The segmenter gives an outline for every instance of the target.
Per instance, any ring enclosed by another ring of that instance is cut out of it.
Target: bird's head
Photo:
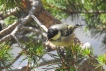
[[[67,30],[67,34],[71,34],[74,33],[75,29],[83,25],[75,24],[77,25],[72,26],[74,25],[68,25],[67,28],[68,26]]]
[[[75,29],[84,25],[76,24],[74,26],[70,25],[68,27],[69,30],[73,32],[74,32]]]
[[[49,41],[50,40],[58,40],[56,39],[60,38],[61,34],[59,30],[55,29],[50,29],[52,28],[48,29],[47,36]]]

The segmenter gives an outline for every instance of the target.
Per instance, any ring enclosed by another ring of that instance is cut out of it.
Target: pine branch
[[[10,67],[13,63],[14,65],[14,61],[15,62],[23,55],[21,54],[29,48],[27,47],[25,48],[17,55],[13,61],[4,67],[1,67],[1,69],[5,69],[3,68],[8,67],[6,68]]]
[[[105,14],[106,12],[106,11],[100,11],[102,10],[96,11],[74,11],[70,9],[64,9],[60,7],[55,6],[55,5],[48,4],[46,5],[52,8],[56,8],[57,10],[61,10],[67,13],[72,14],[79,14],[83,13],[88,14]]]

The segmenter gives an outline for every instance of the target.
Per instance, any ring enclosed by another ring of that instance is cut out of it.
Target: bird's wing
[[[66,30],[60,30],[62,34],[62,36],[68,36],[74,32],[74,29],[72,28],[68,28],[68,26],[64,29]]]
[[[72,28],[68,28],[69,26],[69,24],[57,24],[52,26],[48,29],[57,29],[61,32],[61,36],[65,37],[63,36],[70,36],[68,35],[72,34],[74,29]],[[71,24],[70,26],[72,26]]]

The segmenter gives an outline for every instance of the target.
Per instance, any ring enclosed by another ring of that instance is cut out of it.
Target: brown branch
[[[23,17],[19,19],[17,22],[14,23],[6,28],[4,30],[0,31],[0,36],[6,35],[11,33],[11,34],[14,34],[20,29],[30,20],[32,14],[34,14],[34,12],[36,11],[37,8],[36,7],[39,7],[39,1],[36,0],[35,2],[34,0],[31,0],[32,3],[33,3],[31,10],[29,11],[29,14],[26,17],[24,16],[24,18]],[[15,29],[16,31],[12,32],[14,30],[14,28],[17,28]],[[18,26],[17,25],[18,25]],[[17,26],[17,27],[16,27]],[[12,32],[12,33],[11,32]],[[1,40],[0,41],[1,41]]]
[[[10,33],[14,30],[14,27],[15,29],[18,24],[18,27],[16,28],[20,28],[28,22],[30,18],[29,14],[28,16],[24,17],[25,18],[21,18],[16,22],[15,22],[11,25],[1,31],[0,32],[0,36],[6,35]]]
[[[12,30],[21,22],[18,21],[16,22],[15,22],[11,25],[1,31],[0,32],[0,36],[3,36],[9,34],[11,31],[12,33]]]
[[[1,43],[12,38],[13,37],[9,34],[10,35],[7,35],[0,39],[0,43]]]
[[[60,59],[53,59],[49,60],[45,62],[40,62],[37,67],[38,67],[50,64],[54,64],[60,62]]]
[[[12,30],[14,30],[14,29],[17,26],[17,28],[20,28],[29,21],[28,20],[30,19],[30,16],[28,15],[28,16],[26,16],[25,18],[21,18],[21,20],[19,20],[13,24],[7,27],[7,28],[1,31],[0,31],[0,36],[5,35],[7,35],[0,39],[0,43],[1,43],[11,38],[12,36],[9,33],[11,32]],[[16,31],[19,31],[17,30],[15,31],[16,34]],[[12,35],[14,32],[12,32]],[[19,23],[21,23],[20,25]],[[7,34],[9,34],[8,36]],[[18,24],[19,24],[19,25]],[[18,25],[18,26],[17,25]]]

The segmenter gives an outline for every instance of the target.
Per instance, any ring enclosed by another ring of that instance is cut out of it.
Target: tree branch
[[[5,29],[4,30],[0,31],[0,36],[2,36],[2,35],[6,35],[6,36],[4,36],[3,38],[0,39],[0,43],[1,43],[11,38],[12,36],[9,34],[17,26],[17,28],[15,29],[16,30],[11,33],[11,34],[15,34],[18,31],[19,28],[21,28],[23,25],[26,24],[30,18],[30,16],[29,15],[24,18],[22,18],[16,22],[9,26]],[[20,22],[21,24],[19,24]],[[7,35],[8,33],[9,35]],[[19,24],[19,25],[18,24]],[[18,25],[18,26],[17,25]]]
[[[12,38],[13,37],[9,34],[10,35],[7,35],[0,39],[0,43],[1,43]]]
[[[40,34],[44,37],[47,38],[47,37],[46,33],[43,32],[38,29],[31,27],[27,27],[25,26],[21,28],[21,30],[25,30],[34,32]]]
[[[60,59],[53,59],[49,60],[45,62],[40,62],[37,67],[38,67],[50,64],[54,64],[60,62]]]
[[[13,8],[15,9],[11,9],[5,12],[7,13],[4,15],[3,12],[0,12],[0,19],[4,20],[6,18],[10,16],[15,14],[15,12],[16,14],[18,10],[19,12],[19,8],[17,7]]]
[[[37,22],[37,23],[46,33],[48,30],[45,26],[41,24],[39,20],[33,15],[30,16]]]

